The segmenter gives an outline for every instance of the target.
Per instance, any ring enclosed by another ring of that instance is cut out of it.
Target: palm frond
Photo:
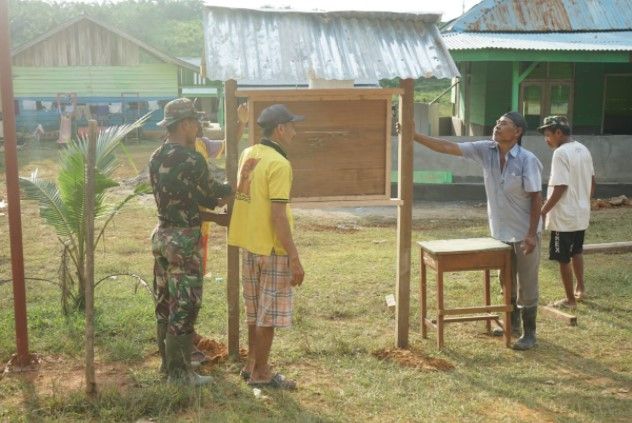
[[[41,217],[52,226],[57,234],[62,237],[70,238],[74,244],[72,237],[75,232],[75,228],[69,220],[67,208],[62,199],[59,191],[54,183],[39,178],[37,169],[27,178],[21,176],[19,182],[25,198],[29,200],[34,200],[38,202]]]

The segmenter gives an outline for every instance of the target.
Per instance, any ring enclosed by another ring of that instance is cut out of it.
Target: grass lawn
[[[134,421],[145,418],[154,421],[260,421],[337,422],[341,421],[418,422],[424,421],[629,422],[632,416],[632,268],[630,254],[586,256],[586,281],[590,296],[577,310],[578,326],[570,327],[541,313],[538,318],[538,348],[522,353],[505,348],[501,339],[486,336],[483,322],[447,326],[445,350],[437,352],[434,333],[422,341],[419,331],[418,306],[419,256],[416,247],[412,259],[410,352],[394,351],[395,314],[385,306],[384,296],[394,293],[396,261],[396,221],[391,217],[296,211],[296,238],[306,273],[305,283],[296,291],[294,328],[278,331],[271,357],[275,367],[300,383],[298,392],[265,392],[265,398],[255,400],[252,390],[238,378],[239,364],[225,361],[206,369],[217,382],[200,390],[171,387],[159,378],[152,299],[129,278],[108,279],[96,288],[97,379],[100,392],[96,401],[87,401],[83,394],[83,315],[62,316],[58,289],[50,283],[28,280],[27,285],[30,348],[40,356],[40,370],[21,376],[10,374],[0,378],[0,421]],[[152,265],[149,236],[156,220],[152,198],[135,200],[115,219],[96,255],[96,279],[117,273],[135,273],[150,282]],[[207,280],[197,328],[205,336],[226,343],[225,230],[215,227],[210,248],[208,268],[214,275]],[[22,202],[22,214],[26,277],[55,280],[59,265],[59,244],[50,228],[43,223],[34,204]],[[414,220],[412,241],[488,235],[484,208],[459,206],[449,214],[440,205]],[[0,362],[6,363],[15,349],[7,216],[1,216],[0,229]],[[594,211],[586,243],[632,240],[632,208]],[[481,273],[458,273],[446,277],[448,305],[474,305],[483,297]],[[56,153],[53,148],[29,148],[19,153],[22,176],[37,167],[47,177],[55,174]],[[541,303],[547,303],[563,295],[556,264],[546,260],[547,234],[542,241],[543,258],[540,274]],[[137,170],[141,170],[158,142],[145,141],[126,146]],[[123,158],[118,178],[135,177],[136,171]],[[4,172],[0,177],[0,197],[5,199]],[[433,284],[429,284],[430,307],[435,306]],[[498,285],[493,283],[493,300],[500,301]],[[401,360],[384,359],[391,352]],[[242,346],[247,341],[242,329]]]

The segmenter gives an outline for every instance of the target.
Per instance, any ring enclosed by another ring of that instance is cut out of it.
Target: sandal
[[[549,306],[561,309],[575,310],[576,309],[576,305],[570,305],[567,299],[562,299],[549,304]]]
[[[265,382],[247,382],[251,387],[262,388],[270,388],[288,390],[297,390],[297,385],[295,381],[286,378],[281,373],[275,373],[269,381]]]

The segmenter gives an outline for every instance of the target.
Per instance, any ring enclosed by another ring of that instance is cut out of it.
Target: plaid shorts
[[[246,311],[246,321],[248,325],[254,325],[264,327],[290,327],[292,322],[293,294],[291,283],[291,274],[288,256],[271,255],[267,256],[254,254],[246,250],[242,250],[242,274],[243,294]]]

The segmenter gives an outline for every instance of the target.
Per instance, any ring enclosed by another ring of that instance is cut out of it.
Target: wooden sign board
[[[399,89],[292,89],[288,90],[259,90],[237,91],[236,97],[247,97],[250,113],[250,143],[255,143],[261,140],[261,131],[255,120],[264,108],[276,103],[285,104],[292,113],[305,116],[305,120],[295,124],[297,134],[287,152],[293,169],[292,203],[311,202],[355,202],[360,201],[364,204],[383,204],[385,200],[390,202],[391,147],[391,107],[392,95],[400,93]]]

